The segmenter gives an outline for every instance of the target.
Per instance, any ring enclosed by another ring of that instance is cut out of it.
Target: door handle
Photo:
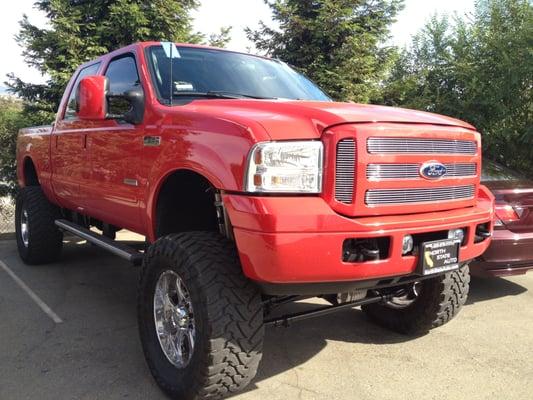
[[[87,149],[87,136],[85,133],[83,136],[83,149]]]

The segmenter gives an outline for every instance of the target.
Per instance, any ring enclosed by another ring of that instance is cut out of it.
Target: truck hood
[[[407,123],[441,125],[461,127],[474,130],[473,126],[465,122],[445,116],[420,111],[391,107],[350,103],[328,102],[293,101],[275,100],[211,100],[196,100],[184,106],[198,112],[204,112],[209,115],[218,117],[240,123],[247,126],[252,126],[256,123],[261,124],[272,140],[318,138],[326,128],[339,124],[377,122]]]

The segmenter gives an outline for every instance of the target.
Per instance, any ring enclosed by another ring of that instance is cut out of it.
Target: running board
[[[86,228],[73,223],[69,221],[60,219],[61,220],[55,220],[55,224],[61,229],[81,238],[118,256],[129,261],[135,266],[141,265],[143,258],[143,254],[129,246],[93,232]]]

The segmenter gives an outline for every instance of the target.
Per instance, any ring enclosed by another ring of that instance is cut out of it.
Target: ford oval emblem
[[[427,179],[434,180],[439,179],[445,176],[447,172],[446,166],[441,163],[433,161],[425,163],[420,167],[420,175]]]

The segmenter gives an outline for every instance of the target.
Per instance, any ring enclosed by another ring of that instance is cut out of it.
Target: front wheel
[[[455,317],[467,300],[470,278],[469,269],[467,265],[459,269],[436,277],[427,279],[397,288],[392,289],[390,300],[385,303],[376,303],[362,306],[363,311],[371,321],[385,328],[404,334],[423,334],[431,329],[445,324]]]
[[[255,375],[261,358],[264,332],[262,303],[260,293],[253,284],[244,277],[233,244],[217,234],[209,232],[192,232],[165,236],[151,245],[146,254],[141,275],[138,302],[138,315],[140,335],[146,360],[153,376],[160,387],[174,398],[183,400],[219,399],[243,389]]]

